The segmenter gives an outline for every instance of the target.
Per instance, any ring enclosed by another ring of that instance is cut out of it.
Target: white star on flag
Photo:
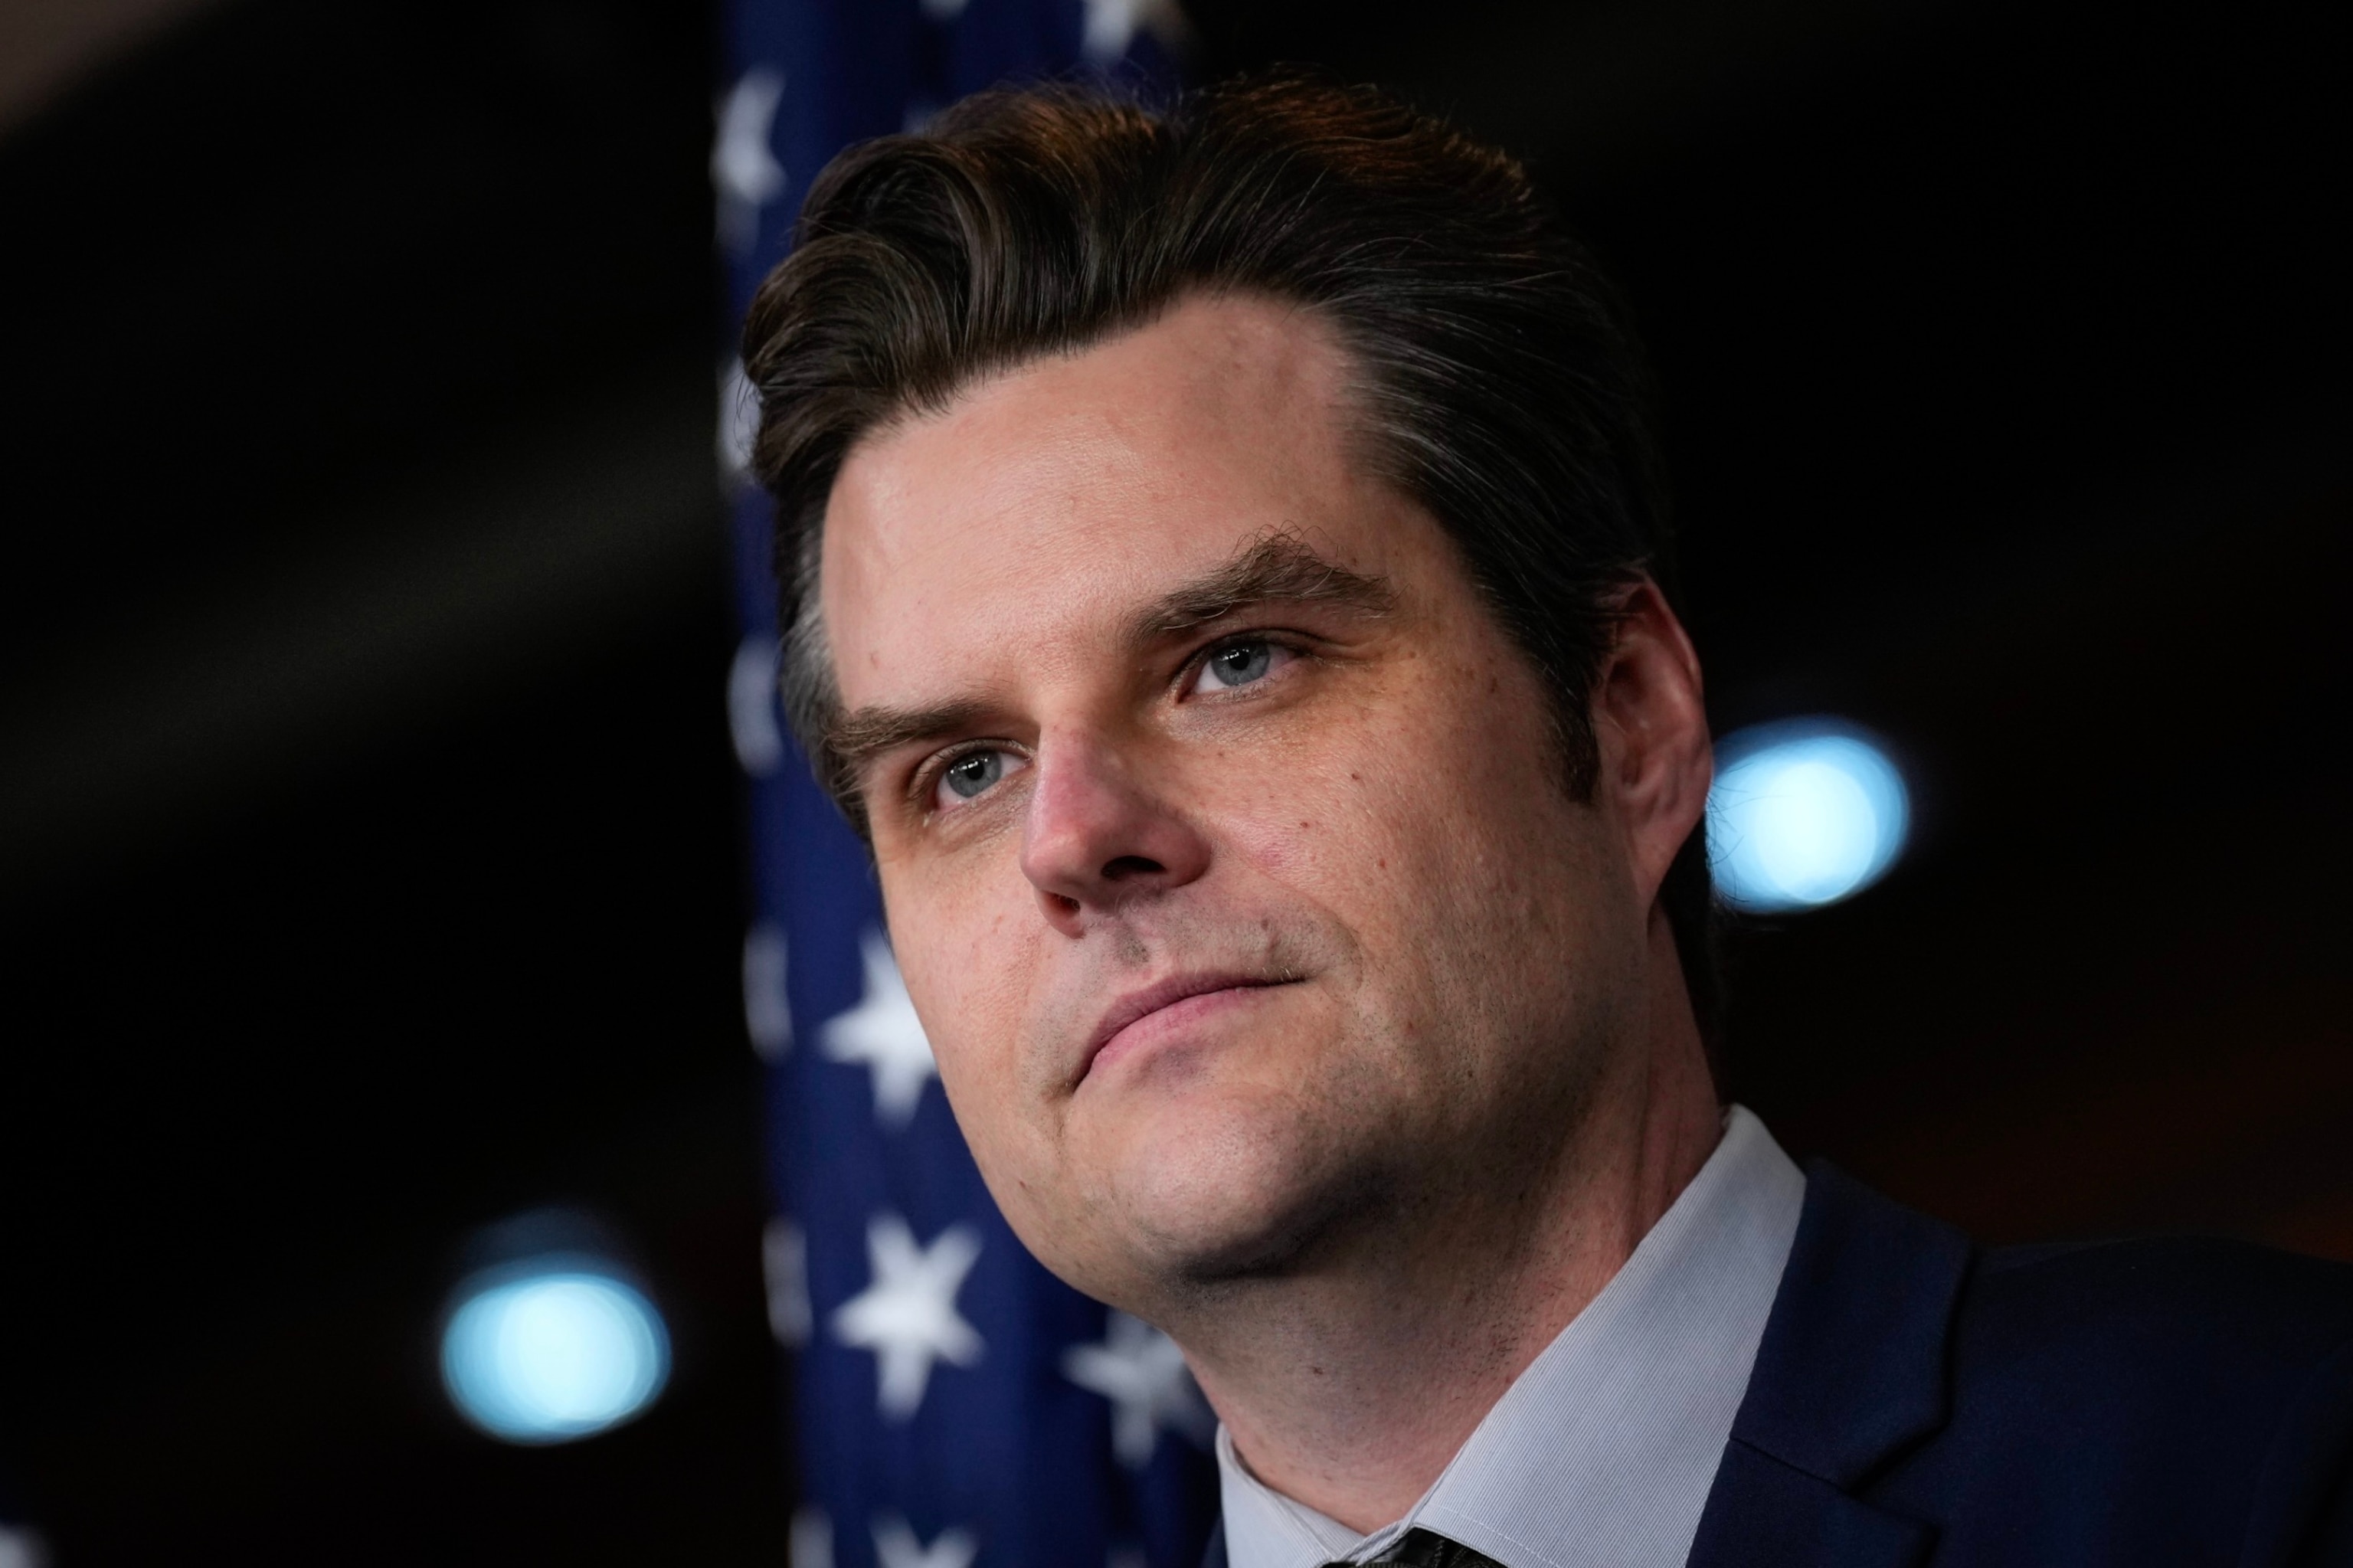
[[[1062,1358],[1065,1375],[1078,1385],[1112,1402],[1113,1450],[1120,1461],[1131,1469],[1141,1469],[1150,1461],[1161,1427],[1176,1430],[1205,1447],[1214,1436],[1215,1421],[1176,1344],[1166,1334],[1129,1314],[1114,1309],[1109,1314],[1105,1344],[1071,1346]]]
[[[784,88],[784,78],[772,69],[758,67],[745,72],[718,108],[719,125],[711,157],[711,174],[718,198],[721,238],[731,249],[743,249],[756,237],[759,210],[783,192],[788,176],[771,149],[772,129]]]
[[[821,1509],[804,1507],[794,1513],[790,1526],[787,1561],[788,1568],[834,1568],[831,1521]]]
[[[860,939],[865,991],[858,1006],[829,1020],[821,1030],[821,1049],[829,1061],[865,1065],[871,1068],[877,1116],[887,1127],[903,1128],[913,1116],[927,1081],[936,1075],[936,1063],[887,942],[871,929]]]
[[[763,1260],[770,1327],[778,1341],[791,1348],[805,1345],[808,1340],[814,1316],[807,1284],[807,1237],[801,1227],[786,1217],[778,1216],[769,1219],[763,1234]]]
[[[903,1218],[886,1213],[869,1221],[868,1245],[872,1281],[866,1290],[839,1308],[832,1317],[832,1330],[840,1343],[875,1352],[878,1364],[878,1408],[886,1418],[902,1420],[913,1415],[921,1404],[935,1361],[968,1367],[980,1360],[986,1344],[976,1330],[956,1312],[955,1298],[981,1252],[980,1237],[969,1225],[950,1225],[926,1248],[918,1245]]]
[[[741,766],[748,776],[762,779],[774,773],[786,755],[778,709],[778,641],[774,636],[753,632],[743,639],[729,669],[727,704],[731,738]]]
[[[878,1516],[871,1528],[881,1568],[969,1568],[977,1554],[977,1542],[969,1532],[956,1528],[944,1531],[927,1547],[923,1546],[907,1521],[895,1514]]]
[[[758,1057],[772,1064],[782,1060],[793,1044],[787,993],[787,943],[783,930],[771,922],[760,921],[747,928],[743,949],[741,969],[746,1033]]]
[[[1089,59],[1100,62],[1116,61],[1125,55],[1138,30],[1150,30],[1173,45],[1183,37],[1186,21],[1176,0],[1083,0],[1084,11],[1082,52]]]

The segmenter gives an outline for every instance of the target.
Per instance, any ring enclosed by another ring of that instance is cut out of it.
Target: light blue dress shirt
[[[1273,1490],[1250,1474],[1222,1427],[1216,1441],[1229,1568],[1314,1568],[1327,1562],[1369,1563],[1414,1526],[1435,1531],[1513,1568],[1681,1568],[1686,1559],[1748,1378],[1799,1223],[1806,1180],[1753,1113],[1732,1107],[1719,1147],[1609,1284],[1509,1387],[1425,1496],[1402,1518],[1366,1537]]]

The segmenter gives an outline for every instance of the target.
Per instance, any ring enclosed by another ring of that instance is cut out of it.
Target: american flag
[[[753,414],[739,367],[729,370],[722,398],[722,453],[732,475],[741,644],[730,679],[732,732],[748,782],[753,909],[743,953],[747,1032],[769,1065],[771,1168],[777,1208],[765,1244],[772,1325],[796,1355],[796,1427],[803,1494],[793,1529],[793,1568],[1196,1568],[1214,1510],[1213,1420],[1166,1337],[1080,1296],[1048,1275],[1015,1240],[987,1192],[939,1088],[928,1044],[892,960],[866,853],[809,777],[777,715],[769,504],[741,475]],[[720,247],[732,281],[731,322],[787,245],[792,219],[813,175],[843,145],[911,128],[965,92],[1023,79],[1105,72],[1145,86],[1168,83],[1177,15],[1167,0],[733,0],[712,155]]]

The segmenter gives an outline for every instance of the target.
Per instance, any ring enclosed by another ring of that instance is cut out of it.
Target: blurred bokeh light
[[[1718,773],[1708,801],[1712,863],[1717,891],[1729,906],[1747,912],[1777,912],[1820,906],[1852,895],[1883,876],[1902,853],[1909,828],[1910,802],[1902,775],[1883,748],[1861,730],[1834,718],[1785,720],[1736,732],[1717,744]]]
[[[660,1315],[642,1293],[617,1277],[582,1260],[558,1258],[510,1266],[467,1281],[443,1333],[442,1363],[445,1384],[462,1414],[487,1433],[512,1443],[563,1443],[599,1433],[640,1413],[659,1394],[669,1373],[669,1339]]]

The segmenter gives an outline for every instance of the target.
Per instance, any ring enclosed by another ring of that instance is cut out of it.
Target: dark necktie
[[[1414,1529],[1387,1554],[1374,1561],[1378,1564],[1408,1565],[1411,1568],[1503,1568],[1493,1559],[1426,1530]],[[1345,1564],[1334,1563],[1325,1568],[1349,1568]]]

